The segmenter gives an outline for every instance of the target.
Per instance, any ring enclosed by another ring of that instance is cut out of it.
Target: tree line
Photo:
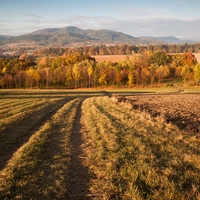
[[[126,45],[128,44],[120,45],[115,45],[111,46],[107,45],[99,45],[87,46],[72,48],[52,47],[47,48],[43,48],[33,51],[33,55],[38,56],[61,56],[64,54],[70,54],[77,51],[83,53],[83,54],[96,55],[130,55],[136,53],[142,53],[146,51],[156,52],[159,51],[163,51],[167,53],[184,53],[188,52],[193,53],[200,53],[200,43],[194,44],[190,44],[184,43],[186,44],[164,44],[150,45],[152,44],[146,45],[138,45],[140,46],[132,45]]]
[[[0,88],[80,88],[103,87],[107,86],[128,87],[151,85],[160,85],[163,79],[176,78],[182,78],[184,82],[198,85],[200,80],[200,65],[194,55],[188,52],[181,54],[175,54],[171,55],[163,51],[143,51],[145,52],[135,54],[131,57],[127,56],[124,60],[116,62],[106,61],[100,62],[96,62],[94,58],[79,51],[75,51],[61,56],[49,57],[51,56],[45,56],[32,60],[25,53],[18,58],[0,58]]]

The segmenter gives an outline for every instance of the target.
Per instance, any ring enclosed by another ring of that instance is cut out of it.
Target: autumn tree
[[[169,73],[169,68],[166,66],[160,65],[156,70],[156,76],[158,79],[158,83],[160,86],[160,83],[164,77],[166,77]]]
[[[143,69],[142,67],[141,74],[141,81],[143,87],[145,83],[147,83],[150,76],[150,72],[148,67],[144,67]]]
[[[52,83],[53,75],[53,71],[48,67],[44,68],[43,68],[42,72],[43,70],[43,74],[41,74],[45,76],[43,77],[45,82],[46,88],[48,88]]]
[[[100,76],[98,80],[99,84],[102,86],[107,84],[106,77],[106,73],[105,72],[101,72]]]
[[[184,53],[183,52],[182,57],[183,66],[188,66],[189,67],[193,66],[197,64],[197,60],[195,56],[191,53]]]
[[[71,66],[67,66],[66,69],[65,79],[66,79],[65,83],[68,87],[72,87],[73,85],[73,69],[72,71],[73,67]]]
[[[160,51],[156,51],[158,52],[153,52],[150,56],[149,60],[151,64],[156,64],[160,66],[161,65],[167,65],[170,61],[170,57],[167,53]]]
[[[128,84],[129,86],[133,86],[134,82],[134,76],[132,71],[129,71],[128,76]]]
[[[75,82],[75,90],[77,88],[78,82],[80,78],[80,65],[76,64],[74,64],[73,69],[73,74]]]
[[[194,74],[195,84],[198,85],[200,81],[200,63],[197,63],[194,68]]]
[[[5,83],[4,80],[4,75],[3,77],[0,73],[0,88],[3,88]]]
[[[118,63],[116,63],[115,68],[115,83],[117,86],[121,86],[122,84],[122,80],[123,78],[122,73],[123,67]]]
[[[14,78],[15,87],[18,88],[24,88],[26,85],[26,72],[22,70],[20,71],[19,71],[15,74],[13,78]]]
[[[85,60],[91,60],[95,61],[95,59],[86,54],[84,54],[80,52],[74,52],[69,54],[68,54],[65,61],[66,65],[69,65],[78,63]]]
[[[99,84],[101,86],[107,85],[107,72],[106,68],[103,63],[97,63],[96,67],[97,66],[96,70],[97,68],[96,73],[96,74],[97,82],[98,82],[97,85]]]
[[[93,72],[94,68],[93,70],[93,64],[92,63],[88,63],[87,74],[88,72],[89,82],[89,89],[91,86],[91,76]]]
[[[151,86],[152,86],[155,80],[157,73],[158,72],[156,72],[158,67],[160,67],[156,64],[152,64],[149,66],[149,70],[150,78]]]
[[[58,56],[54,58],[53,59],[50,64],[51,69],[53,70],[59,67],[61,67],[65,66],[65,59],[61,57],[58,57]]]
[[[29,68],[26,72],[26,80],[27,86],[28,88],[30,85],[31,89],[34,85],[34,83],[37,87],[39,86],[40,74],[37,72],[39,71],[37,71],[31,67],[32,68]]]
[[[144,79],[145,79],[144,74],[146,73],[143,73],[148,71],[149,61],[149,53],[147,52],[145,53],[139,54],[133,57],[133,61],[135,66],[134,74],[135,73],[136,82],[137,86],[139,83],[143,83]]]
[[[1,82],[3,82],[6,89],[11,89],[13,86],[13,78],[11,74],[7,73],[5,73],[3,77],[3,81]]]
[[[66,79],[66,67],[62,66],[58,67],[53,71],[53,84],[56,85],[54,84],[59,85],[65,85]]]
[[[133,86],[134,82],[134,74],[135,66],[134,65],[130,65],[129,67],[128,78],[128,84],[129,86]]]
[[[45,57],[42,57],[38,64],[39,69],[49,67],[50,65],[50,59],[48,57],[44,56]]]

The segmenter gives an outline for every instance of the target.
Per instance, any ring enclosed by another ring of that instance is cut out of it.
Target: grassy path
[[[90,176],[88,167],[84,164],[85,156],[86,156],[84,151],[83,153],[83,144],[84,142],[82,136],[82,131],[84,131],[82,128],[81,121],[81,117],[82,115],[81,110],[83,99],[79,104],[77,108],[76,115],[73,125],[73,128],[70,141],[71,144],[70,157],[68,180],[68,184],[69,188],[68,187],[69,194],[67,198],[67,199],[72,200],[81,200],[90,199],[89,184]]]

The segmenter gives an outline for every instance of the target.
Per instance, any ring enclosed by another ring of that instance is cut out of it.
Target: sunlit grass
[[[41,127],[41,129],[32,136],[29,141],[16,151],[11,159],[5,169],[0,172],[0,195],[1,199],[57,199],[64,198],[67,193],[67,171],[70,160],[70,146],[69,142],[77,107],[80,101],[78,98],[64,105],[55,115]]]
[[[1,138],[3,142],[0,145],[1,152],[15,142],[19,142],[22,138],[21,131],[25,133],[29,131],[29,127],[39,126],[37,131],[31,133],[29,141],[24,144],[15,152],[5,168],[0,173],[0,199],[67,199],[69,182],[68,177],[68,167],[71,161],[70,137],[74,123],[77,107],[81,100],[81,97],[91,97],[84,100],[82,107],[82,115],[81,120],[84,143],[81,147],[83,148],[85,165],[90,169],[91,179],[88,186],[93,197],[97,199],[134,199],[138,200],[147,199],[198,199],[200,196],[200,139],[199,134],[194,134],[180,130],[172,124],[166,122],[162,116],[154,118],[147,113],[134,110],[132,106],[128,103],[115,104],[107,97],[102,96],[116,92],[135,93],[140,92],[139,87],[138,89],[116,90],[101,90],[87,93],[76,90],[72,92],[51,90],[45,92],[32,90],[20,92],[15,90],[7,91],[1,96],[0,107],[0,116],[4,121]],[[10,126],[18,136],[5,132]],[[19,123],[21,130],[14,130],[16,123]],[[6,118],[6,114],[10,115],[13,114],[13,120]],[[151,92],[154,90],[144,89],[143,92]],[[68,102],[61,109],[60,107],[64,102]],[[13,105],[13,111],[7,104]],[[39,124],[41,119],[44,124]],[[53,117],[51,113],[55,110]]]
[[[191,199],[195,199],[199,193],[200,178],[198,178],[200,173],[200,158],[199,154],[200,146],[200,140],[196,137],[187,134],[171,124],[166,123],[162,117],[152,118],[146,113],[133,110],[128,107],[113,104],[108,98],[102,97],[86,99],[83,105],[84,115],[83,119],[90,134],[90,139],[87,145],[91,149],[91,153],[88,158],[88,165],[96,177],[92,182],[91,191],[95,194],[101,195],[103,199]]]

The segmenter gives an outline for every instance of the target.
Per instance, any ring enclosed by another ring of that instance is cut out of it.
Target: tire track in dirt
[[[81,132],[81,109],[84,99],[78,104],[75,120],[73,125],[73,129],[71,137],[71,159],[69,168],[68,181],[68,191],[69,193],[67,199],[70,200],[86,200],[93,199],[90,197],[89,186],[90,176],[88,167],[87,167],[83,164],[84,162],[85,157],[84,150],[82,146],[83,142],[83,140]]]
[[[7,138],[3,138],[2,137],[1,142],[5,144],[0,149],[0,170],[1,170],[5,167],[7,163],[11,158],[14,152],[29,140],[29,139],[35,132],[39,130],[41,126],[55,114],[65,103],[69,101],[69,99],[63,99],[61,100],[49,105],[43,109],[32,114],[21,121],[3,131],[2,135],[3,134],[11,135],[11,137]],[[30,126],[25,125],[29,122]],[[44,115],[43,111],[44,112],[46,113]],[[34,121],[37,120],[37,122]]]

